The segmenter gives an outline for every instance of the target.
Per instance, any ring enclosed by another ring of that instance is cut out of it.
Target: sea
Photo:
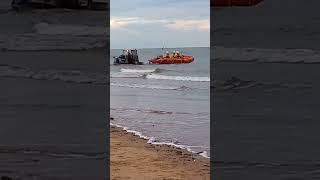
[[[225,179],[316,179],[320,178],[319,165],[320,160],[319,153],[320,149],[319,142],[319,109],[320,105],[319,96],[320,86],[319,79],[320,51],[316,49],[261,48],[231,47],[216,46],[211,51],[212,73],[212,102],[210,106],[214,107],[213,130],[215,139],[211,157],[215,160],[216,178]]]
[[[196,47],[194,48],[171,48],[138,49],[139,60],[145,63],[142,65],[113,65],[113,57],[122,54],[122,49],[112,49],[110,53],[110,96],[111,100],[110,105],[111,125],[121,127],[128,131],[148,140],[148,143],[157,144],[165,144],[175,146],[189,151],[207,158],[209,158],[210,150],[210,47]],[[159,65],[149,64],[147,61],[153,57],[163,54],[166,50],[171,52],[175,50],[181,51],[181,53],[194,56],[194,61],[189,64],[181,64]]]

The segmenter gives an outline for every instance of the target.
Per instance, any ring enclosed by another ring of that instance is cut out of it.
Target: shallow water
[[[209,48],[177,48],[180,52],[195,56],[195,61],[189,64],[171,65],[149,65],[147,60],[152,57],[159,55],[164,51],[161,49],[138,49],[139,59],[146,64],[140,66],[130,65],[111,65],[110,69],[111,73],[111,87],[110,91],[111,97],[111,116],[115,118],[110,123],[125,127],[130,130],[136,131],[140,135],[150,138],[149,142],[156,143],[164,143],[173,144],[187,149],[196,153],[210,152],[210,106],[209,101],[210,93],[209,89],[210,83],[210,71],[209,64],[210,52]],[[110,57],[110,64],[113,63],[113,56],[118,56],[123,51],[119,50],[111,50]],[[172,52],[175,49],[164,49]]]

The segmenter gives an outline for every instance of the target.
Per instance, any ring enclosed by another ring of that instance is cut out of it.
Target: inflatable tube
[[[262,2],[264,0],[211,0],[210,2],[210,6],[213,7],[222,7],[239,6],[253,6],[258,4]]]
[[[168,57],[170,58],[160,57],[154,58],[149,60],[149,63],[154,64],[181,64],[190,63],[195,59],[191,56],[185,55],[182,57]]]

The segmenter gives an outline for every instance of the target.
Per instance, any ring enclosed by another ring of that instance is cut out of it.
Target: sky
[[[111,0],[110,7],[110,18],[111,47],[112,49],[141,48],[157,48],[196,47],[209,47],[210,43],[210,0]]]

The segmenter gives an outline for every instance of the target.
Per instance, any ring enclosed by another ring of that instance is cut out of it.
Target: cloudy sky
[[[210,17],[209,0],[112,0],[110,5],[111,7],[110,18],[111,46],[112,49],[132,48],[160,48],[164,47],[168,48],[173,47],[209,47],[210,41]]]

